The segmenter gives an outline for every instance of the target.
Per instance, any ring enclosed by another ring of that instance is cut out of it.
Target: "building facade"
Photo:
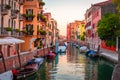
[[[19,52],[16,45],[14,44],[6,45],[2,45],[0,52],[2,51],[4,54],[5,61],[6,66],[10,66],[6,69],[8,70],[13,69],[19,67],[19,61],[17,56],[19,55],[16,53],[20,52],[20,58],[22,61],[22,65],[26,63],[28,61],[33,58],[36,51],[39,51],[41,53],[39,50],[41,49],[39,48],[45,48],[46,45],[53,41],[55,44],[55,40],[58,40],[59,34],[59,30],[57,27],[57,21],[55,20],[51,17],[51,13],[46,13],[43,11],[43,7],[45,4],[46,3],[42,1],[44,0],[0,0],[0,38],[12,37],[21,39],[25,41],[25,43],[19,44]],[[3,72],[4,72],[2,60],[3,59],[0,59],[0,73]],[[53,22],[53,26],[52,24]],[[1,56],[0,57],[1,58]]]
[[[101,41],[98,36],[97,31],[97,29],[98,25],[97,27],[99,20],[101,20],[102,17],[107,13],[118,13],[116,9],[116,5],[111,2],[113,1],[109,0],[107,1],[98,3],[91,5],[91,7],[86,11],[85,15],[86,25],[85,24],[86,28],[85,26],[86,31],[86,35],[84,36],[86,36],[85,40],[86,38],[86,43],[88,43],[89,44],[91,48],[96,48],[94,49],[98,48],[98,45],[101,45],[102,48],[111,49],[109,50],[114,50],[115,52],[116,48],[114,47],[110,48],[110,47],[105,45],[104,41]]]
[[[76,20],[74,21],[76,22],[69,23],[67,26],[67,40],[70,41],[80,42],[84,41],[85,29],[85,22],[84,21]]]

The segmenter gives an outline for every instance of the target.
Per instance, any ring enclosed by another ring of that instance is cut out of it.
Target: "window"
[[[2,51],[0,51],[0,58],[2,58]]]
[[[9,18],[8,22],[8,26],[10,26],[10,22],[11,22]]]
[[[39,30],[39,25],[37,25],[37,30]]]
[[[9,0],[8,3],[10,6],[10,1],[12,0]]]
[[[95,28],[95,24],[93,24],[93,30]]]
[[[89,12],[88,15],[89,18],[91,16],[91,12]]]
[[[14,2],[14,8],[12,9],[16,9],[16,2]]]
[[[16,26],[16,21],[14,21],[14,27],[13,27],[15,30]]]
[[[33,25],[29,24],[27,25],[26,26],[26,30],[28,31],[33,30]]]
[[[26,9],[26,14],[33,14],[33,9]]]

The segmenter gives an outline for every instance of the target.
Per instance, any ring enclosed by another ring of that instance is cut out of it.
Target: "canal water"
[[[88,57],[85,57],[87,56],[83,53],[81,53],[78,51],[80,50],[75,47],[69,47],[66,52],[67,53],[60,53],[56,56],[55,60],[49,62],[45,62],[41,67],[39,71],[38,75],[37,75],[35,80],[107,80],[111,80],[111,77],[114,66],[114,64],[105,60],[100,58],[98,59],[92,59]],[[34,80],[35,79],[28,79],[30,80]]]

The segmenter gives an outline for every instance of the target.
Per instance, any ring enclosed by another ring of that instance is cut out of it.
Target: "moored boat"
[[[82,46],[79,48],[81,53],[84,53],[88,51],[88,48],[86,46]]]
[[[58,53],[65,53],[66,51],[66,46],[59,46],[58,49]]]
[[[13,74],[13,80],[20,80],[30,76],[37,73],[38,70],[40,66],[43,62],[44,59],[42,58],[35,58],[31,60],[25,65],[25,66],[18,70],[12,70]]]
[[[96,51],[92,50],[90,50],[86,52],[86,55],[92,58],[99,57],[99,56]]]
[[[55,53],[51,51],[47,54],[47,59],[54,59],[55,55]]]

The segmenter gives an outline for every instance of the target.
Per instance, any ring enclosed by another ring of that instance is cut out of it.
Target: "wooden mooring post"
[[[118,50],[118,62],[114,68],[111,80],[120,80],[120,50]]]

